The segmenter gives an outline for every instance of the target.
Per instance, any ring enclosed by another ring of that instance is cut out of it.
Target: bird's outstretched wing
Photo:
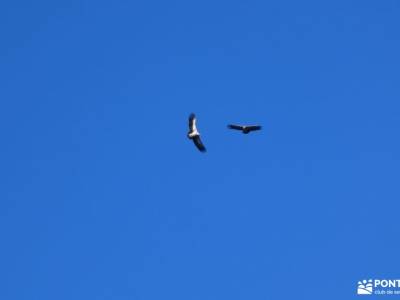
[[[254,131],[261,130],[262,128],[262,126],[256,125],[252,125],[250,126],[246,126],[246,129],[249,131]]]
[[[191,131],[195,131],[196,129],[196,117],[194,113],[191,113],[189,117],[189,130]]]
[[[195,136],[197,137],[193,138],[193,141],[197,148],[202,152],[206,152],[206,149],[201,140],[199,136]]]
[[[239,130],[243,130],[244,128],[244,126],[236,125],[232,124],[229,124],[228,127],[230,129]]]

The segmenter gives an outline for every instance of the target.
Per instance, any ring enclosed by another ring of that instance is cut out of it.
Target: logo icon
[[[359,281],[358,283],[357,294],[360,295],[371,295],[373,292],[373,283],[372,279],[370,279],[368,280]]]

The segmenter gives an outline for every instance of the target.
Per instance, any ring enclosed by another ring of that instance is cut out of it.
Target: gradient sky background
[[[356,299],[357,280],[372,278],[400,279],[400,143],[399,139],[400,123],[400,3],[396,1],[104,1],[16,1],[1,2],[0,93],[1,162],[0,175],[0,299],[10,300],[117,299],[199,299]],[[186,137],[188,116],[193,111],[199,116],[198,124],[209,152],[201,154]],[[228,122],[261,123],[265,130],[247,136],[225,129]]]

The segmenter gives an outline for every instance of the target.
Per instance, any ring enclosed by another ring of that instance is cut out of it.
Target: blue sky
[[[0,10],[2,45],[0,49],[0,126],[1,130],[0,207],[0,298],[9,300],[30,299],[233,299],[356,299],[356,281],[368,278],[399,278],[400,143],[399,138],[400,4],[396,1],[156,1],[30,1],[3,1]],[[192,111],[198,115],[198,125],[208,152],[201,154],[186,137],[188,116]],[[230,122],[263,124],[264,130],[247,136],[225,129]]]

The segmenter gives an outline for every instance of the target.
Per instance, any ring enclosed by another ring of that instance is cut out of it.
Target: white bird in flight
[[[196,117],[194,113],[191,113],[189,117],[189,131],[187,135],[189,139],[193,140],[194,143],[198,149],[202,152],[206,152],[206,149],[202,142],[200,138],[200,134],[196,126]]]

